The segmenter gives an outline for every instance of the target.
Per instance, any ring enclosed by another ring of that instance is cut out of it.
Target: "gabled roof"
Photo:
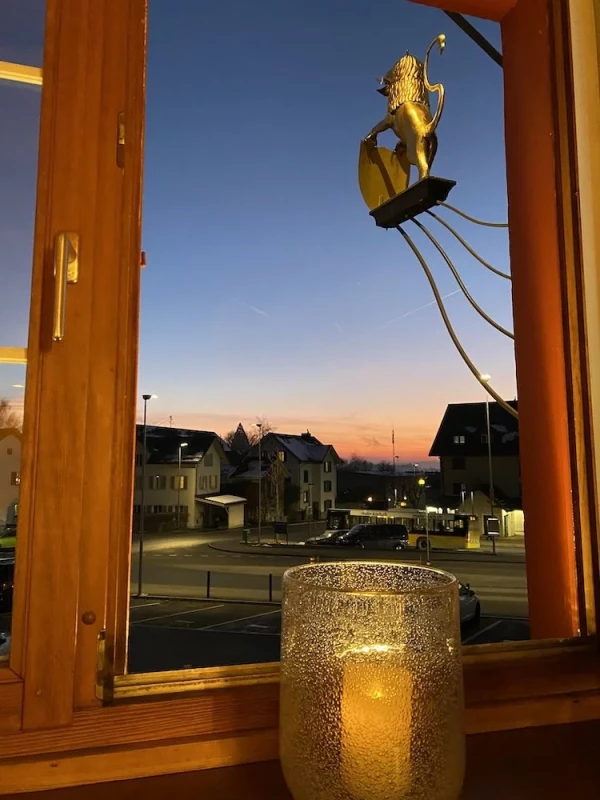
[[[315,437],[308,432],[299,435],[283,434],[271,432],[264,439],[273,437],[280,446],[287,450],[301,462],[321,463],[330,457],[337,462],[341,461],[332,445],[322,443]]]
[[[223,453],[219,438],[215,432],[157,426],[148,425],[146,429],[146,437],[148,452],[148,464],[177,464],[179,455],[179,444],[187,443],[186,447],[182,448],[181,455],[182,465],[193,466],[200,462],[213,443]],[[136,425],[137,442],[140,446],[143,441],[143,425]]]
[[[486,456],[488,452],[487,442],[483,437],[487,434],[486,411],[486,402],[448,405],[429,454],[431,456]],[[489,409],[493,456],[519,456],[519,421],[495,402],[489,402]],[[515,401],[507,401],[510,406],[517,409],[519,404]],[[453,441],[457,436],[465,438],[463,444]]]

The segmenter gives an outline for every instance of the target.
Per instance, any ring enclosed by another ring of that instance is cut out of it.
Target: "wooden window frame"
[[[2,791],[35,789],[225,765],[277,757],[278,664],[268,664],[135,676],[125,675],[129,593],[130,536],[135,447],[136,374],[138,335],[146,0],[48,0],[40,154],[23,451],[23,476],[11,667],[0,669]],[[507,151],[516,330],[523,329],[524,299],[544,278],[544,302],[528,299],[541,332],[517,352],[521,414],[552,415],[550,434],[539,451],[541,428],[537,421],[524,437],[523,483],[528,519],[528,580],[531,587],[534,635],[559,632],[560,639],[464,649],[467,727],[471,733],[600,718],[600,658],[596,637],[599,588],[596,467],[600,454],[592,422],[600,413],[600,401],[586,353],[600,351],[600,318],[594,293],[600,271],[593,221],[600,208],[600,193],[577,159],[593,122],[581,112],[586,101],[598,120],[591,80],[598,75],[598,55],[592,53],[594,15],[591,0],[414,0],[425,4],[496,19],[502,23],[506,77]],[[77,303],[67,310],[67,337],[60,347],[47,347],[50,254],[56,230],[76,230],[89,245]],[[536,507],[540,470],[555,496],[554,518],[548,528],[548,509]],[[56,486],[38,465],[52,463],[73,489],[55,501]],[[125,118],[124,169],[114,170],[118,118]],[[537,373],[545,370],[546,382],[531,386],[525,374],[535,356]],[[512,131],[509,123],[526,111],[531,124]],[[85,133],[76,141],[72,136],[73,119],[85,120]],[[84,190],[93,198],[92,208],[82,208],[76,201]],[[74,386],[84,402],[70,406],[67,390]],[[536,408],[550,381],[554,393]],[[568,34],[574,19],[577,23],[577,43]],[[57,375],[67,379],[66,388],[57,387]],[[578,191],[587,204],[580,215]],[[93,624],[82,624],[85,614],[94,616]],[[573,549],[573,519],[579,535]],[[536,162],[526,156],[534,143]],[[570,76],[576,65],[579,84]]]

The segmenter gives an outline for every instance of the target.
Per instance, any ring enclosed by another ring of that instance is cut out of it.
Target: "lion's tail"
[[[438,92],[438,102],[435,114],[427,130],[427,135],[434,133],[439,123],[444,109],[445,93],[444,86],[439,83],[434,85],[430,84],[428,74],[429,58],[431,51],[436,44],[440,47],[440,55],[445,49],[446,38],[444,34],[439,34],[430,45],[427,51],[424,62],[424,78],[425,86],[428,92]]]

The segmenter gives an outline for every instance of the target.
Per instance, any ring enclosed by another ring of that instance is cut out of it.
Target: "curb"
[[[237,555],[243,554],[253,557],[284,557],[300,559],[323,556],[345,560],[338,549],[325,547],[311,548],[299,545],[286,546],[282,545],[247,545],[240,543],[235,549],[215,543],[207,543],[210,550]],[[431,552],[442,561],[457,561],[505,564],[525,563],[525,555],[517,554],[510,558],[506,555],[499,554],[495,556],[488,552],[483,553],[475,551],[456,551],[436,550],[432,548]],[[386,552],[385,557],[396,556],[393,560],[402,561],[406,553],[417,554],[417,550],[395,551]],[[371,551],[375,557],[379,556],[378,551]],[[349,549],[343,551],[353,557]],[[293,547],[293,553],[288,549]]]

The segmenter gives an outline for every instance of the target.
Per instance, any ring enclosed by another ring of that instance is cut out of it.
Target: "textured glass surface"
[[[441,571],[401,564],[343,562],[328,564],[312,564],[289,569],[284,576],[281,682],[280,752],[285,778],[295,800],[454,800],[460,795],[464,771],[464,726],[458,590],[456,578]]]

